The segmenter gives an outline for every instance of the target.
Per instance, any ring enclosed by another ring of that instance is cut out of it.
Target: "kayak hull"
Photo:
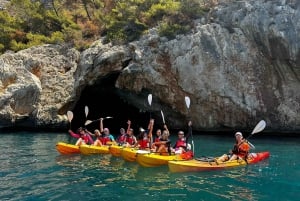
[[[79,149],[80,149],[80,153],[87,155],[90,154],[107,154],[111,153],[109,151],[109,146],[105,145],[100,146],[90,145],[81,145]]]
[[[136,149],[137,148],[123,148],[121,152],[121,156],[122,156],[124,160],[131,162],[135,162],[137,158],[138,154],[139,155],[150,153],[149,151]]]
[[[202,161],[195,159],[184,161],[170,161],[169,160],[168,165],[170,172],[191,172],[206,171],[219,170],[227,168],[234,167],[243,166],[249,164],[253,164],[269,158],[270,154],[269,152],[262,152],[258,153],[251,153],[249,159],[248,158],[246,163],[246,161],[241,159],[237,160],[222,162],[218,162],[217,158],[214,159],[216,160],[210,161]]]
[[[109,151],[111,155],[112,153],[112,155],[117,157],[121,157],[121,153],[123,148],[123,146],[113,145],[109,147]]]
[[[155,167],[164,165],[168,165],[168,161],[177,160],[185,160],[181,158],[180,155],[176,154],[170,155],[162,155],[158,153],[150,153],[148,154],[138,154],[136,159],[139,164],[144,167]]]
[[[56,148],[59,153],[64,154],[76,154],[80,153],[80,151],[79,146],[75,145],[62,142],[59,142],[56,144]]]
[[[139,149],[131,148],[123,148],[121,154],[122,158],[127,161],[131,162],[135,162],[136,160],[137,154],[137,150]]]

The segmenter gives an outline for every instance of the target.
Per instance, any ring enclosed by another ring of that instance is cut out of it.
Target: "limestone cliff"
[[[223,130],[227,128],[252,128],[260,119],[265,119],[269,130],[296,132],[300,132],[300,2],[295,0],[250,0],[218,3],[205,18],[199,20],[191,34],[179,35],[173,41],[158,36],[156,29],[152,29],[141,39],[126,46],[114,46],[97,41],[88,49],[81,53],[71,48],[60,46],[45,46],[37,47],[15,53],[7,53],[0,56],[0,107],[0,127],[24,125],[35,127],[61,127],[66,125],[65,111],[76,108],[83,93],[87,88],[93,88],[100,91],[109,85],[102,85],[108,78],[114,82],[108,82],[117,98],[142,111],[149,110],[149,106],[145,103],[146,95],[151,92],[156,100],[151,107],[153,114],[163,109],[170,125],[174,128],[183,127],[187,117],[193,120],[194,130]],[[184,96],[189,96],[191,100],[191,106],[188,111],[184,103]],[[101,108],[96,108],[97,112],[101,112]]]

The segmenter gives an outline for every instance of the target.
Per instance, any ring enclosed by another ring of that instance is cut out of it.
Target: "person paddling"
[[[248,155],[250,149],[250,145],[248,144],[247,140],[244,139],[242,133],[240,132],[236,132],[235,134],[236,142],[234,145],[233,149],[229,151],[229,154],[225,154],[218,158],[218,161],[224,162],[225,161],[230,161],[238,159],[243,159],[243,160],[247,159],[247,155]]]

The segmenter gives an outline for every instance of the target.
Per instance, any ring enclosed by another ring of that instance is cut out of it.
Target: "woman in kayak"
[[[169,131],[166,124],[164,124],[164,129],[161,135],[161,129],[157,129],[156,134],[157,135],[152,145],[151,150],[153,152],[167,153],[168,152],[166,151],[171,152],[171,148],[170,145],[171,141],[169,139]]]
[[[119,137],[118,135],[116,142],[117,140],[118,145],[122,146],[123,145],[127,142],[126,141],[127,133],[126,133],[124,128],[120,128],[120,132]]]
[[[123,145],[126,147],[133,147],[137,144],[137,140],[135,136],[134,135],[134,131],[131,127],[131,122],[129,119],[127,122],[128,126],[127,130],[126,143]]]
[[[235,134],[236,142],[234,145],[233,149],[229,151],[229,154],[225,154],[218,158],[218,161],[224,162],[225,161],[230,161],[238,159],[246,159],[250,149],[250,145],[248,144],[247,140],[244,139],[242,133],[240,132],[236,132]]]
[[[158,146],[155,145],[157,145],[156,142],[159,142],[161,139],[161,132],[162,134],[161,129],[157,129],[156,131],[156,135],[154,139],[154,141],[151,148],[154,152],[157,150]]]
[[[79,128],[78,129],[78,133],[74,133],[71,129],[68,131],[72,137],[77,138],[78,138],[78,139],[75,145],[79,146],[83,144],[93,144],[94,142],[92,138],[89,133],[88,133],[86,129],[84,129],[81,127]]]
[[[168,134],[167,130],[164,130],[161,137],[160,141],[156,142],[155,141],[155,145],[159,148],[157,148],[156,152],[161,153],[164,155],[171,155],[171,142],[169,138],[169,132]]]
[[[93,145],[98,146],[102,146],[102,142],[101,141],[102,137],[101,132],[97,129],[95,129],[94,134],[95,137],[96,135],[96,140],[95,140]]]
[[[151,147],[152,139],[152,134],[154,122],[154,119],[150,119],[148,126],[148,132],[147,132],[142,128],[140,128],[140,132],[137,146],[138,148],[143,150],[148,149],[152,148]]]

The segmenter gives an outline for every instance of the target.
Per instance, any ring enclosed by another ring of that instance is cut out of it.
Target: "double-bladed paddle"
[[[256,133],[261,132],[266,126],[266,122],[263,120],[261,120],[255,127],[252,132],[246,139],[248,142],[248,143],[251,147],[251,148],[255,149],[255,146],[247,140]]]
[[[165,120],[163,111],[161,109],[161,114],[163,122],[164,126],[165,124]]]
[[[190,102],[191,104],[190,98],[187,96],[185,96],[185,100],[186,106],[188,110],[188,114],[189,114]],[[194,155],[194,144],[192,132],[191,130],[192,143],[193,153]]]
[[[88,120],[85,122],[85,126],[97,121],[99,121],[101,118],[94,120]],[[103,119],[109,119],[114,118],[110,116],[106,116],[108,117],[104,117]]]

